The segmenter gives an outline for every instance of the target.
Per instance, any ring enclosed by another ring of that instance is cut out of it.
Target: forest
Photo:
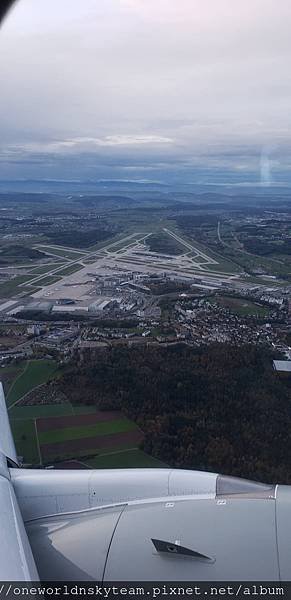
[[[236,346],[225,344],[215,344],[206,348],[192,348],[184,344],[165,347],[153,346],[135,348],[113,347],[96,355],[84,364],[77,358],[60,380],[58,384],[72,402],[98,405],[100,409],[120,409],[137,423],[145,434],[144,451],[174,467],[213,471],[273,483],[291,483],[291,388],[289,379],[283,379],[273,370],[271,350],[251,346]]]

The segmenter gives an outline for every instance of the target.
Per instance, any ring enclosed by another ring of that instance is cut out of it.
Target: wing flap
[[[39,579],[31,549],[20,512],[11,482],[7,478],[0,477],[0,529],[1,533],[0,556],[0,580],[5,581],[36,581]]]
[[[4,392],[3,387],[0,381],[0,452],[2,453],[15,464],[19,464],[12,434],[9,421],[6,404]]]

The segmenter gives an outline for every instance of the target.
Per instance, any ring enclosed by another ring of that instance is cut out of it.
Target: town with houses
[[[217,282],[183,276],[166,272],[159,274],[139,272],[126,272],[122,275],[118,272],[103,276],[97,275],[94,280],[94,294],[87,305],[80,305],[74,298],[36,299],[23,305],[23,300],[9,300],[0,304],[0,314],[2,333],[0,360],[2,366],[15,359],[36,356],[41,352],[49,355],[58,354],[62,361],[67,361],[73,353],[82,355],[88,351],[100,350],[111,345],[125,344],[129,346],[141,344],[175,344],[181,342],[197,347],[217,342],[227,342],[239,345],[251,343],[268,345],[291,359],[291,348],[287,342],[291,319],[290,308],[291,287],[246,286],[246,284]],[[152,293],[170,287],[184,291],[162,294]]]

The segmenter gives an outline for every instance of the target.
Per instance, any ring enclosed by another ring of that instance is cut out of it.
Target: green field
[[[25,283],[31,279],[31,276],[27,275],[22,275],[24,276],[19,276],[14,278],[9,281],[0,284],[0,297],[11,297],[25,290],[19,287],[20,284]]]
[[[59,373],[56,362],[52,360],[31,360],[8,366],[2,369],[3,379],[10,387],[6,396],[10,421],[18,455],[22,457],[24,463],[36,465],[40,464],[40,458],[37,440],[36,418],[95,414],[96,410],[95,406],[78,405],[74,406],[70,403],[39,405],[26,405],[20,406],[16,404],[23,396],[37,386],[42,384],[53,378],[57,377]],[[67,428],[55,431],[51,431],[40,434],[45,439],[40,442],[45,443],[47,437],[55,441],[60,438],[62,442],[68,439],[77,439],[87,436],[104,435],[118,431],[129,431],[136,428],[135,424],[125,418],[107,423],[99,423],[90,425],[86,427]],[[96,454],[96,447],[91,452],[86,450],[86,454]],[[81,457],[85,452],[80,452]]]
[[[64,268],[62,270],[58,271],[57,275],[60,276],[70,275],[71,274],[78,271],[83,268],[83,265],[76,263],[77,264],[70,265],[66,267],[64,265]]]
[[[4,366],[1,367],[0,374],[0,379],[4,386],[4,390],[6,397],[7,401],[7,395],[9,388],[14,381],[22,372],[26,366],[27,361],[23,360],[18,363],[15,363]]]
[[[119,454],[131,450],[140,450],[136,446],[136,444],[132,444],[128,443],[128,444],[112,448],[108,452],[97,455],[98,450],[94,447],[90,448],[75,450],[73,458],[71,452],[66,452],[65,450],[53,457],[48,461],[46,461],[46,464],[52,464],[55,462],[66,460],[83,459],[83,462],[89,465],[89,462],[94,461],[100,457],[106,456],[110,454],[116,456],[116,465],[117,463]],[[116,468],[120,468],[117,465]]]
[[[39,279],[36,283],[40,286],[44,286],[51,285],[58,282],[60,280],[61,276],[62,275],[58,276],[56,273],[56,276],[45,276]]]
[[[73,406],[69,403],[65,404],[38,405],[20,406],[13,406],[9,412],[9,418],[18,456],[23,457],[24,463],[36,465],[40,464],[40,459],[36,435],[36,428],[35,419],[43,417],[64,416],[76,414],[87,414],[96,412],[95,407],[77,406]],[[93,448],[92,455],[96,452]]]
[[[10,420],[12,432],[17,452],[17,455],[23,457],[24,462],[36,465],[40,464],[40,460],[36,436],[35,424],[34,420],[30,419],[22,420],[15,420]]]
[[[41,444],[45,444],[61,442],[76,439],[88,438],[96,436],[102,436],[110,434],[125,432],[136,429],[136,424],[126,418],[122,418],[111,421],[107,421],[85,426],[73,427],[68,427],[61,429],[47,431],[39,433],[39,440]]]
[[[22,406],[16,405],[12,407],[9,411],[9,418],[15,420],[29,420],[34,418],[38,418],[54,416],[65,416],[74,414],[72,405],[69,403],[65,403],[63,404],[37,405],[32,405]]]
[[[186,232],[181,228],[176,225],[175,228],[172,223],[168,228],[182,238],[186,242],[192,245],[193,247],[207,255],[208,257],[212,258],[217,261],[217,265],[207,265],[207,268],[211,268],[218,271],[222,271],[231,272],[235,273],[241,271],[237,264],[229,258],[223,254],[211,248],[206,241],[205,242],[198,241],[195,235],[195,230],[193,230],[193,233]]]
[[[94,413],[96,412],[96,408],[95,406],[77,405],[71,405],[72,414],[76,415],[81,414],[87,414]]]
[[[29,360],[25,365],[24,369],[14,381],[11,386],[6,397],[7,406],[10,406],[16,402],[35,387],[46,382],[55,374],[56,374],[57,368],[55,361],[51,360]]]
[[[270,313],[270,309],[265,306],[257,304],[244,298],[240,298],[224,296],[215,296],[208,299],[210,303],[218,304],[220,306],[226,308],[240,316],[253,316],[262,318],[267,317]]]
[[[56,248],[52,246],[40,246],[38,249],[51,255],[54,256],[62,258],[66,258],[74,260],[78,260],[78,258],[86,257],[87,252],[81,251],[76,250],[76,251],[69,249],[63,248],[65,249]]]
[[[187,251],[186,247],[164,231],[160,231],[151,235],[145,239],[145,242],[151,252],[154,252],[160,254],[175,255],[179,255],[184,253]]]
[[[136,441],[130,440],[130,433],[138,428],[135,423],[117,413],[116,419],[78,426],[78,415],[88,415],[96,413],[96,408],[92,406],[85,406],[79,405],[73,406],[69,403],[61,404],[12,406],[9,412],[9,416],[18,456],[21,456],[24,464],[38,465],[48,461],[50,465],[56,460],[71,458],[79,458],[91,456],[95,461],[99,437],[117,434],[116,440],[112,437],[110,447],[102,451],[108,455],[108,464],[112,462],[117,468],[123,464],[127,464],[131,455],[122,456],[125,450],[132,449],[136,450],[133,462],[139,457],[141,466],[150,466],[148,460],[144,463],[146,454],[138,452]],[[77,425],[73,427],[59,426],[54,428],[52,423],[52,429],[48,431],[40,431],[37,427],[37,419],[49,417],[75,416]],[[60,449],[56,447],[55,455],[46,455],[44,444],[65,443],[70,440],[91,439],[93,448],[83,447],[81,442],[73,453],[64,447],[60,454]],[[129,432],[129,437],[121,441],[118,434]],[[25,376],[28,371],[27,369],[21,373],[16,382]],[[96,441],[95,447],[94,437]]]
[[[93,469],[120,468],[164,468],[168,466],[166,464],[136,448],[126,449],[119,452],[106,453],[84,461],[86,465]]]
[[[52,270],[62,266],[64,264],[65,266],[65,263],[57,262],[48,264],[44,265],[41,265],[38,267],[33,268],[30,272],[30,274],[35,275],[35,276],[45,274],[51,271]]]
[[[22,406],[16,405],[12,407],[9,411],[9,417],[15,420],[21,420],[25,419],[49,417],[54,416],[63,416],[83,414],[93,414],[96,412],[96,408],[93,406],[74,406],[69,403],[62,403],[64,404],[30,405]]]

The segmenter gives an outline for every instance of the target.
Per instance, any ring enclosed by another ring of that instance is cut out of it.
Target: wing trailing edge
[[[3,386],[0,381],[0,452],[8,459],[18,466],[19,463],[12,434],[9,421]]]

